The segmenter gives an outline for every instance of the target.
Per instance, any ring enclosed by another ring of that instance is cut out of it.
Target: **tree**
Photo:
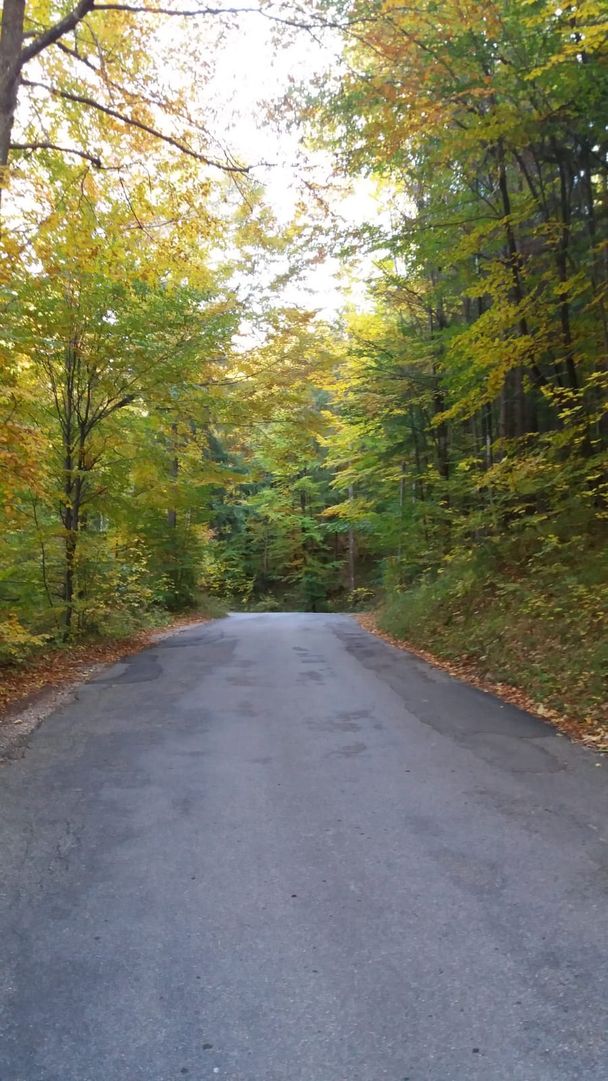
[[[153,31],[162,18],[173,16],[179,18],[230,16],[231,10],[205,7],[192,11],[152,4],[97,3],[93,0],[81,0],[67,13],[51,1],[28,7],[25,0],[4,0],[0,28],[0,169],[6,169],[11,151],[55,150],[89,160],[94,165],[101,166],[101,151],[88,143],[92,134],[86,114],[101,116],[113,128],[123,128],[132,133],[136,150],[141,148],[143,139],[159,140],[181,153],[230,173],[246,173],[248,168],[230,159],[229,154],[221,161],[204,149],[210,136],[198,118],[195,104],[182,93],[164,94],[153,67],[159,49]],[[45,99],[62,101],[66,109],[61,123],[50,123],[59,136],[46,137],[47,122],[40,132],[38,122],[26,123],[27,137],[12,139],[17,105],[23,91]],[[67,125],[74,140],[66,146],[59,135]],[[155,121],[159,111],[171,120],[171,130]],[[80,135],[73,121],[74,114],[84,118]],[[27,77],[31,68],[37,77]]]
[[[57,500],[62,536],[61,611],[66,635],[71,635],[84,588],[80,554],[82,534],[101,518],[112,520],[112,502],[125,483],[116,476],[127,445],[137,457],[142,450],[131,443],[129,429],[141,427],[141,417],[162,442],[161,432],[153,417],[161,416],[165,430],[202,422],[210,397],[204,385],[214,371],[223,369],[225,350],[236,325],[238,306],[229,291],[220,292],[204,265],[201,251],[189,265],[188,275],[163,233],[145,235],[131,228],[132,202],[112,199],[108,191],[89,182],[86,201],[73,194],[72,212],[37,236],[30,269],[6,293],[7,318],[3,332],[3,346],[11,350],[23,379],[33,391],[23,403],[23,413],[43,431],[49,472],[46,487],[47,514]]]

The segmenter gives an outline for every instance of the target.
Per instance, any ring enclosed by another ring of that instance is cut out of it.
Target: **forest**
[[[608,649],[608,14],[601,0],[566,3],[526,0],[330,0],[192,8],[176,0],[134,2],[4,0],[0,37],[0,449],[0,664],[5,670],[83,641],[119,639],[188,611],[211,615],[228,610],[374,611],[378,626],[394,637],[528,693],[541,711],[560,711],[582,721],[605,717]],[[294,74],[277,74],[275,94],[259,105],[259,124],[279,146],[295,147],[288,213],[275,202],[273,162],[253,160],[223,116],[215,61],[260,23],[273,54],[294,59]],[[330,310],[322,302],[327,264],[335,267],[342,300]],[[366,192],[355,213],[344,211],[352,191]]]

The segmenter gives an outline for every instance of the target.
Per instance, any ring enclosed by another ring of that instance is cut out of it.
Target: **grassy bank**
[[[545,548],[515,564],[504,563],[490,554],[463,554],[444,566],[440,574],[402,591],[390,591],[376,617],[379,629],[443,660],[461,665],[489,684],[507,684],[523,692],[540,713],[549,716],[554,712],[579,723],[580,731],[608,740],[608,554],[604,549],[557,542],[550,552]]]

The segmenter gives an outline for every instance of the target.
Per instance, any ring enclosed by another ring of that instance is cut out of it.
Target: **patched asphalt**
[[[22,756],[0,767],[0,1081],[442,1081],[608,1081],[608,761],[570,743],[540,721],[460,682],[366,633],[348,615],[248,614],[189,628],[104,671],[34,731]]]

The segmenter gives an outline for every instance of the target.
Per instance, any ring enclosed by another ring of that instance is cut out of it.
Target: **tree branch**
[[[132,13],[157,14],[188,17],[204,15],[214,15],[248,13],[260,13],[260,9],[254,6],[248,7],[220,8],[208,7],[185,10],[124,3],[93,3],[93,9],[97,11],[108,10],[124,11]]]
[[[314,17],[308,21],[301,19],[284,17],[267,12],[257,6],[225,7],[206,7],[190,9],[175,9],[158,6],[153,7],[126,3],[94,3],[93,10],[98,11],[111,10],[153,15],[192,17],[210,15],[214,16],[248,14],[256,14],[272,21],[303,29],[330,27],[338,28],[341,24],[331,22],[321,17]]]
[[[71,12],[53,26],[49,27],[22,49],[18,63],[19,70],[30,60],[42,52],[49,46],[74,29],[94,8],[94,0],[79,0],[79,2]]]
[[[97,156],[85,151],[72,147],[64,147],[48,142],[16,143],[11,142],[11,150],[41,150],[45,149],[58,151],[58,152],[76,155],[89,161],[98,168],[102,167],[101,159]]]
[[[252,170],[250,166],[229,165],[207,157],[178,140],[145,123],[101,103],[90,97],[59,89],[40,82],[22,79],[23,86],[36,87],[46,90],[49,94],[90,107],[111,117],[126,125],[137,128],[174,147],[183,153],[210,166],[228,173],[247,174]]]

